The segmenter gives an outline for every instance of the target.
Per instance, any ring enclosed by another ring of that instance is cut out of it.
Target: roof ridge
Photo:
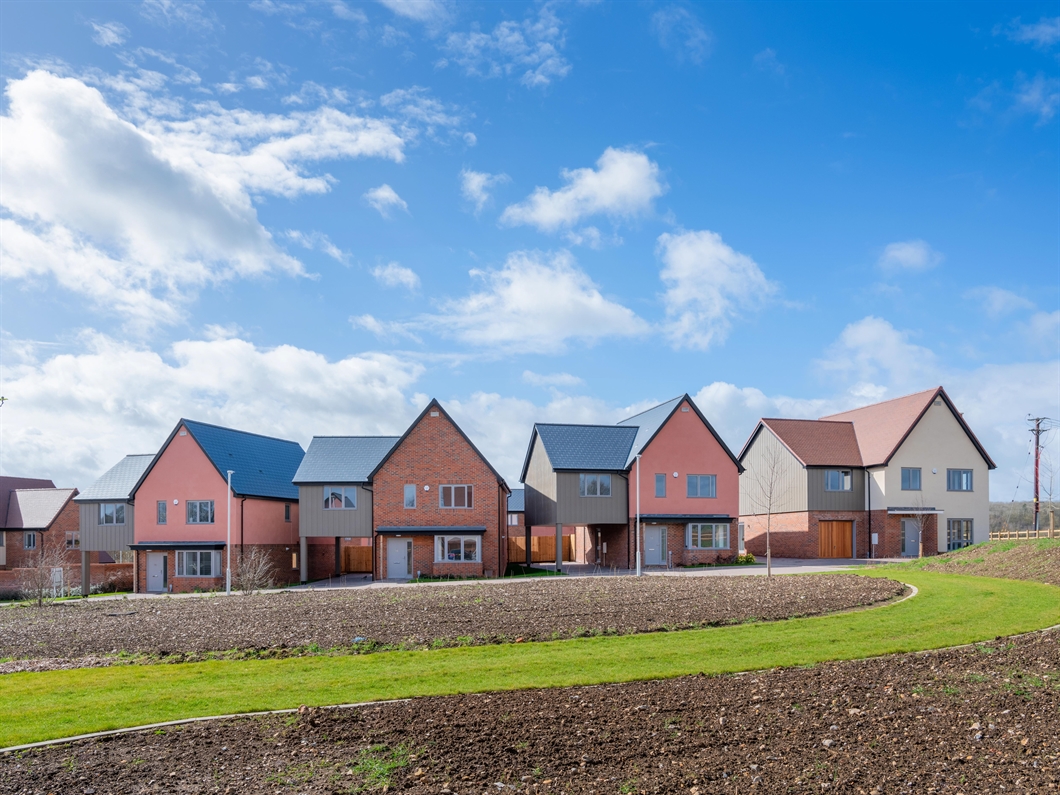
[[[43,492],[68,491],[77,490],[76,487],[44,487],[40,488],[34,488],[12,489],[11,492],[36,492],[38,491]]]
[[[854,421],[848,420],[833,420],[825,418],[812,419],[806,418],[795,418],[773,417],[763,417],[759,420],[762,422],[774,421],[791,422],[810,422],[817,423],[822,422],[838,424],[848,424],[852,425]]]
[[[311,439],[397,439],[401,438],[400,435],[395,435],[387,434],[385,435],[314,435]]]
[[[574,427],[597,428],[605,428],[620,429],[624,430],[632,428],[638,428],[641,426],[624,426],[617,424],[602,424],[570,423],[535,423],[535,427]]]
[[[300,446],[299,442],[292,440],[243,430],[195,420],[190,420],[182,417],[180,423],[186,425],[190,423],[200,426],[222,430],[238,434],[276,441]]]

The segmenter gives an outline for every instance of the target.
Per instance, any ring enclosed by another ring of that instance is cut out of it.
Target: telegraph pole
[[[1034,423],[1034,427],[1031,431],[1034,437],[1035,446],[1034,451],[1034,461],[1033,522],[1035,533],[1039,531],[1039,519],[1040,501],[1039,497],[1040,479],[1040,438],[1042,430],[1041,425],[1042,421],[1048,418],[1041,417],[1037,417],[1028,419]]]

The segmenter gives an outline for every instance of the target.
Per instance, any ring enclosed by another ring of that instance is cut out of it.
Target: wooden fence
[[[533,536],[531,540],[531,560],[535,563],[554,563],[556,559],[556,544],[554,536]],[[525,536],[509,536],[508,545],[508,563],[525,563],[526,555]],[[563,535],[563,562],[574,562],[574,537],[570,535]]]
[[[372,546],[359,546],[357,547],[343,547],[343,572],[350,573],[370,573],[372,570]]]
[[[1031,539],[1060,538],[1060,530],[1055,530],[1051,527],[1049,528],[1041,528],[1037,531],[1033,529],[1020,529],[1012,530],[1007,528],[997,531],[991,531],[988,538],[992,541],[997,540],[1012,540]]]

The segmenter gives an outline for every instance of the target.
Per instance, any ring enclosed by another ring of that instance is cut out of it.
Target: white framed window
[[[508,526],[520,526],[519,513],[508,513]]]
[[[692,498],[716,498],[716,475],[697,475],[691,474],[687,476],[687,497]]]
[[[921,491],[921,468],[909,468],[903,467],[901,470],[901,490]]]
[[[470,485],[442,485],[439,490],[439,504],[441,508],[473,508],[473,487]]]
[[[973,470],[967,469],[947,469],[947,491],[973,491]]]
[[[99,506],[99,525],[125,525],[125,503],[101,503]]]
[[[157,502],[157,524],[164,525],[167,523],[167,516],[168,506],[167,501],[163,500]]]
[[[729,545],[729,525],[725,523],[692,523],[686,526],[686,548],[693,549],[727,549]]]
[[[326,486],[324,496],[324,510],[352,510],[357,508],[357,486]]]
[[[24,549],[35,549],[37,545],[37,540],[35,532],[24,532]]]
[[[214,500],[192,500],[186,502],[188,524],[213,524],[215,519],[214,504]]]
[[[839,470],[825,470],[825,491],[852,491],[852,471],[848,469],[843,469]]]
[[[79,531],[67,531],[65,535],[66,547],[68,550],[73,549],[80,549],[80,536]]]
[[[435,562],[479,562],[481,559],[480,536],[435,536]]]
[[[969,519],[947,519],[947,547],[948,551],[956,550],[973,544],[973,520]]]
[[[611,474],[600,474],[584,473],[579,475],[579,493],[581,497],[610,497],[612,493],[611,488]]]
[[[205,550],[182,550],[177,552],[176,565],[176,576],[195,577],[221,577],[220,552]]]
[[[416,484],[404,484],[404,508],[409,509],[416,509],[417,493],[417,488]]]
[[[666,498],[666,483],[667,479],[665,473],[655,473],[655,497],[660,498]]]

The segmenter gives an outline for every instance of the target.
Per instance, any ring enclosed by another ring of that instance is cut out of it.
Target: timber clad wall
[[[813,511],[861,511],[865,510],[865,471],[859,468],[847,467],[831,467],[823,468],[813,467],[806,470],[808,485],[808,510]],[[850,469],[852,473],[852,491],[825,491],[825,472],[829,469]]]
[[[526,514],[526,523],[530,525],[539,525],[556,524],[556,501],[557,493],[556,474],[553,470],[542,440],[536,436],[526,476],[524,495]]]
[[[299,489],[300,522],[299,531],[301,536],[310,537],[372,537],[372,492],[359,485],[357,487],[357,508],[336,510],[324,508],[324,493],[325,485],[302,485]],[[347,485],[340,482],[326,484],[326,486]]]
[[[125,525],[99,525],[99,503],[80,503],[80,539],[82,548],[91,551],[116,551],[124,549],[134,542],[134,508],[131,503],[125,502]]]
[[[772,509],[773,513],[784,513],[808,510],[807,498],[808,488],[807,471],[788,449],[780,442],[768,428],[763,427],[756,437],[743,462],[746,472],[740,476],[740,496],[739,511],[741,515],[755,514],[765,512],[766,500],[762,492],[761,483],[767,479],[769,470],[775,460],[777,470],[777,480]]]
[[[587,525],[596,524],[626,524],[629,518],[628,505],[628,483],[625,475],[615,472],[611,474],[611,497],[580,497],[579,472],[556,472],[558,518],[565,524]]]

